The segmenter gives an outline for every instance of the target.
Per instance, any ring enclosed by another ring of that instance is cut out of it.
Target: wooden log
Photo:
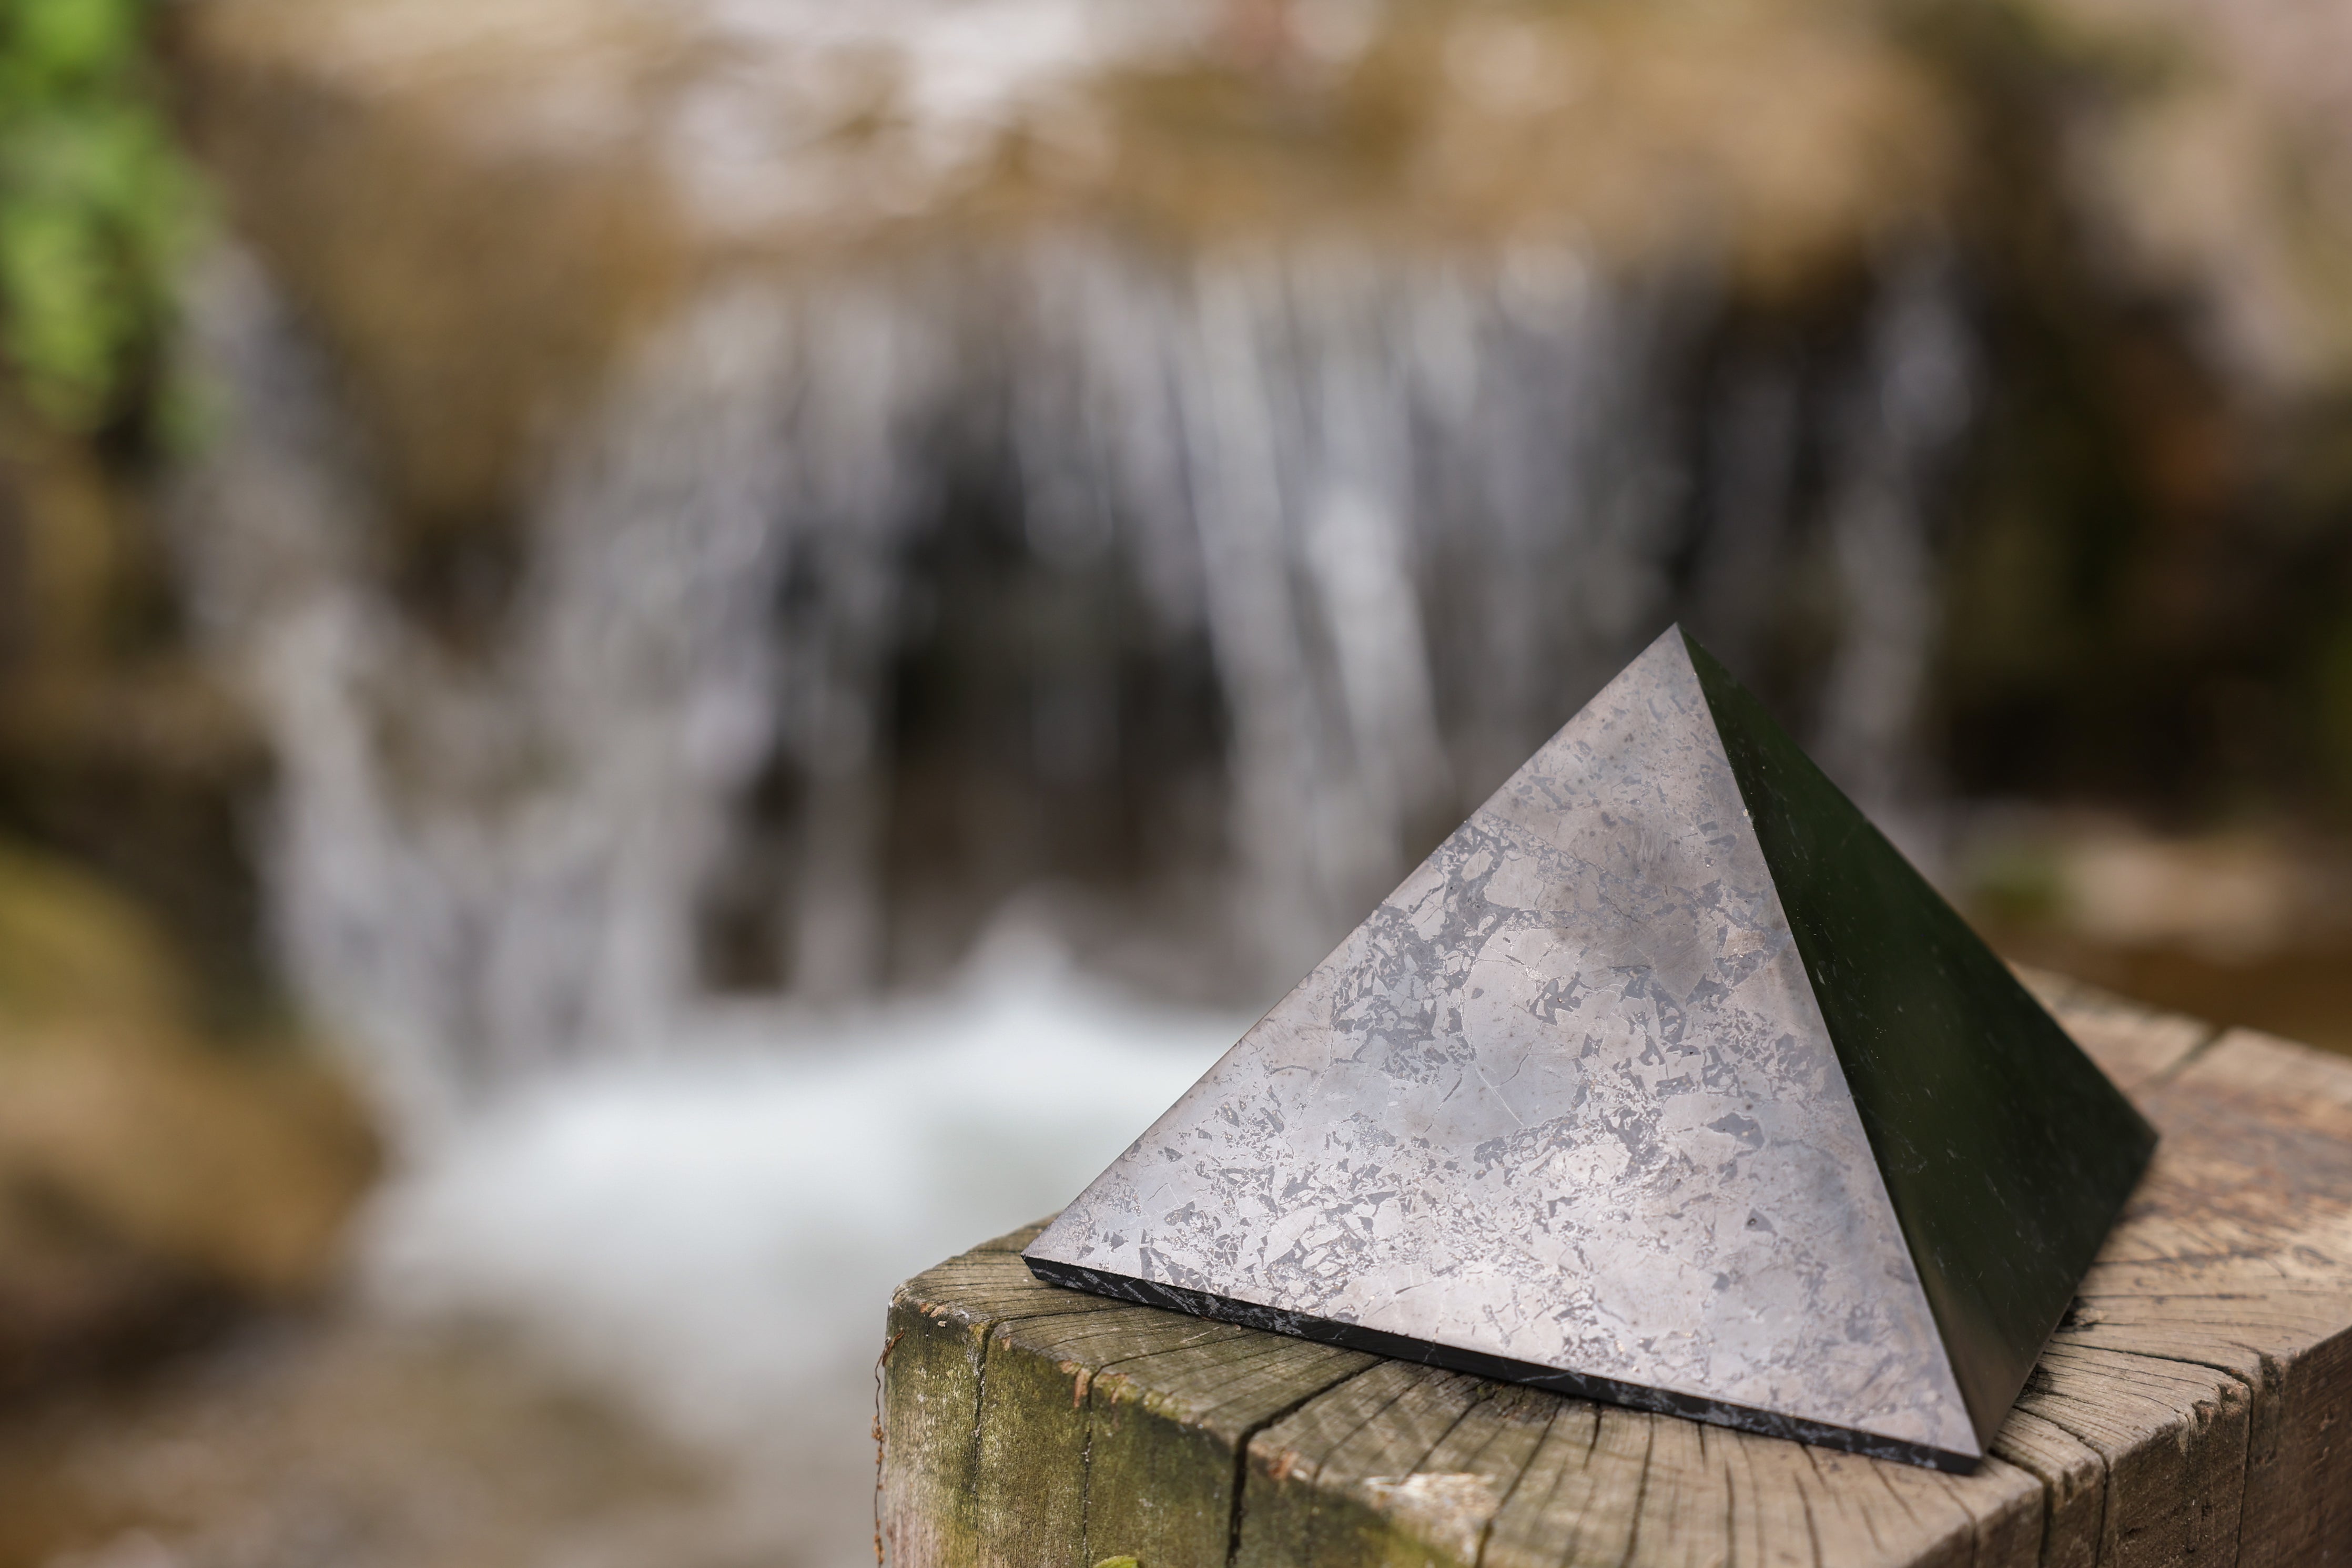
[[[1809,1568],[2330,1568],[2352,1562],[2352,1061],[2241,1030],[2225,1036],[2051,977],[2027,980],[2164,1132],[2158,1154],[1982,1468],[1959,1478],[1605,1406],[1069,1292],[1034,1281],[1016,1254],[1034,1228],[992,1242],[912,1280],[893,1299],[885,1361],[882,1545],[894,1568],[1086,1568],[1129,1558],[1140,1568],[1628,1568],[1692,1564]]]

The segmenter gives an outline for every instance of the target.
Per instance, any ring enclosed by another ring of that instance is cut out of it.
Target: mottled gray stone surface
[[[1034,1259],[1959,1455],[1979,1449],[1680,633],[1670,631],[1603,691],[1116,1163],[1027,1251]]]

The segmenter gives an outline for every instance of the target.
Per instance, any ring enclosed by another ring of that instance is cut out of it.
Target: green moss
[[[2066,885],[2063,870],[2052,843],[2021,839],[1995,843],[1979,854],[1966,871],[1964,883],[1969,905],[1983,915],[2004,925],[2042,925],[2065,913]]]
[[[27,404],[44,420],[67,431],[94,429],[147,395],[170,310],[173,272],[200,211],[196,185],[171,135],[147,52],[148,0],[0,0],[0,359]]]
[[[2339,812],[2352,811],[2352,617],[2346,617],[2323,640],[2313,662],[2316,698],[2315,722],[2322,760],[2333,801]]]
[[[0,1039],[19,1028],[62,1019],[113,1019],[147,1029],[177,1027],[186,1011],[186,983],[176,956],[147,915],[134,903],[73,865],[0,843]]]

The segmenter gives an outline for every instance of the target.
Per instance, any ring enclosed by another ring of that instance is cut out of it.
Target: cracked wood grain
[[[1477,1527],[1461,1521],[1477,1513],[1477,1498],[1457,1496],[1452,1483],[1470,1478],[1430,1471],[1423,1462],[1495,1385],[1482,1380],[1401,1361],[1381,1362],[1258,1434],[1250,1445],[1235,1563],[1247,1568],[1389,1561],[1397,1546],[1422,1546],[1430,1562],[1456,1565],[1475,1560]]]
[[[1253,1434],[1317,1392],[1374,1364],[1371,1355],[1242,1330],[1234,1338],[1121,1363],[1096,1374],[1090,1387],[1090,1443],[1086,1560],[1090,1563],[1126,1553],[1160,1568],[1214,1568],[1228,1559],[1239,1498],[1240,1456]]]
[[[1411,1563],[1440,1568],[1615,1568],[1634,1564],[1948,1564],[1955,1568],[2029,1568],[2038,1558],[2044,1493],[2032,1474],[1995,1458],[1972,1478],[1950,1477],[1661,1416],[1588,1404],[1539,1391],[1477,1384],[1393,1362],[1312,1402],[1254,1442],[1241,1568]]]
[[[2223,1036],[2146,1099],[2169,1145],[2134,1205],[2141,1222],[2084,1285],[2083,1333],[2191,1362],[2226,1368],[2251,1391],[2239,1563],[2249,1568],[2352,1563],[2352,1063],[2248,1030]]]
[[[1318,1391],[1373,1364],[1372,1356],[1057,1290],[1036,1281],[1016,1253],[1039,1228],[1032,1227],[946,1262],[901,1286],[892,1303],[888,1331],[898,1338],[885,1365],[885,1447],[881,1483],[886,1560],[893,1563],[1049,1568],[1131,1555],[1158,1568],[1220,1568],[1229,1558],[1239,1454],[1254,1431]]]
[[[2026,1409],[2013,1410],[1994,1445],[1994,1455],[2033,1477],[2042,1495],[2041,1546],[2037,1557],[2042,1568],[2096,1568],[2105,1503],[2106,1466],[2103,1456],[2075,1435]]]
[[[2053,1343],[2046,1353],[2020,1406],[2074,1436],[2105,1461],[2103,1516],[2095,1563],[2117,1568],[2157,1568],[2235,1562],[2243,1487],[2250,1400],[2244,1384],[2210,1370],[2146,1356]]]
[[[961,1563],[983,1508],[977,1495],[978,1420],[984,1377],[987,1334],[1001,1323],[1022,1316],[1077,1311],[1088,1316],[1116,1303],[1080,1303],[1066,1295],[1041,1292],[1016,1251],[1035,1232],[1034,1228],[984,1245],[915,1277],[895,1292],[889,1313],[883,1399],[884,1456],[880,1501],[885,1550],[895,1562]]]
[[[1985,1464],[1973,1477],[1947,1476],[1061,1291],[1025,1277],[1002,1239],[908,1282],[893,1306],[885,1496],[891,1563],[914,1566],[1010,1562],[1092,1563],[1130,1554],[1144,1567],[1366,1568],[2339,1568],[2352,1560],[2352,1063],[2241,1030],[2225,1035],[2047,977],[2027,980],[2161,1128],[2166,1141]]]

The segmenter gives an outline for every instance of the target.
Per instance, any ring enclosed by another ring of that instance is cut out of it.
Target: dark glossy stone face
[[[1987,1441],[2001,1423],[2153,1150],[2157,1134],[1959,917],[1801,751],[1745,688],[1694,642],[1688,645],[1812,986],[1977,1430]]]
[[[1669,631],[1561,731],[1026,1250],[1034,1270],[1059,1282],[1653,1408],[1956,1469],[1973,1467],[2148,1151],[2147,1129],[1974,936],[1713,662]]]

